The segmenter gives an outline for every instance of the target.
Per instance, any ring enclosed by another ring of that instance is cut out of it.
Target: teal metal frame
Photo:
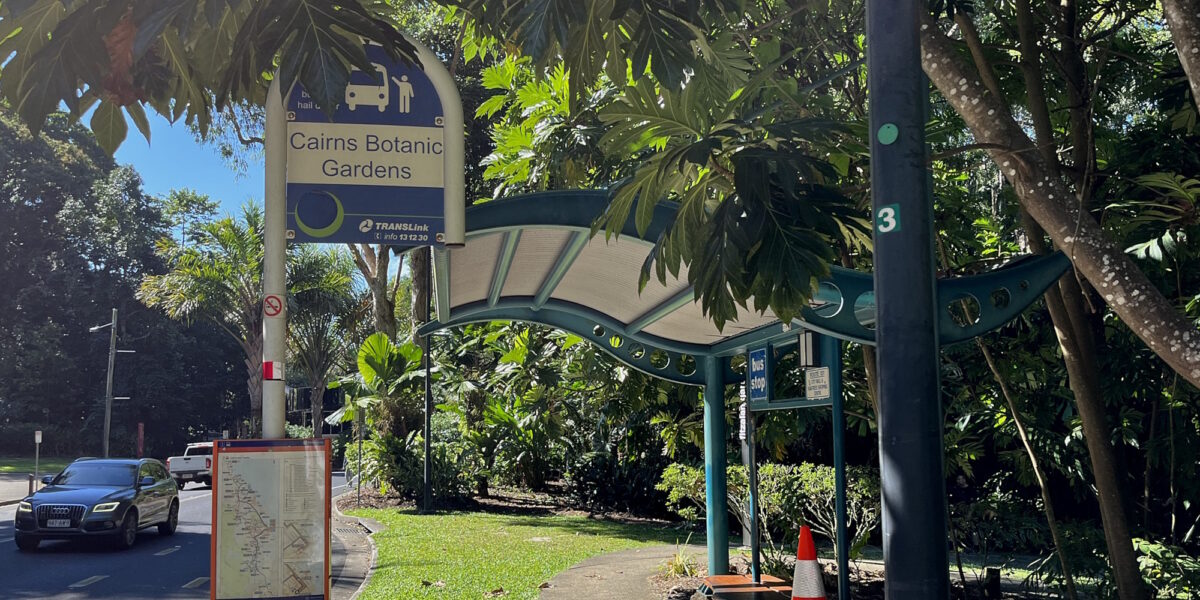
[[[802,317],[789,324],[772,323],[708,345],[683,342],[649,334],[644,330],[695,299],[690,286],[651,308],[626,324],[600,310],[557,299],[552,295],[592,236],[594,223],[609,205],[609,190],[546,192],[496,200],[467,209],[467,240],[498,233],[504,235],[486,299],[454,307],[450,297],[450,249],[434,248],[435,298],[438,319],[418,328],[423,337],[445,328],[487,321],[521,321],[547,325],[581,336],[626,365],[667,381],[704,387],[704,420],[707,542],[710,574],[728,574],[728,530],[726,496],[726,458],[725,385],[744,381],[744,374],[732,370],[729,359],[759,345],[786,347],[798,327],[822,333],[823,344],[837,345],[842,340],[874,345],[874,298],[872,275],[834,266],[828,277],[820,281],[811,305],[802,311]],[[1062,253],[1020,260],[987,273],[937,281],[938,337],[943,345],[967,340],[999,326],[1021,313],[1070,266]],[[550,228],[571,232],[553,267],[534,296],[505,297],[502,292],[518,252],[522,230]],[[752,407],[752,411],[833,406],[839,512],[845,510],[844,456],[841,446],[844,434],[840,363],[830,371],[831,387],[839,391],[830,400],[786,399]],[[639,232],[632,213],[618,234],[650,246],[673,224],[679,206],[665,201],[658,204],[645,231]],[[979,313],[971,323],[957,323],[945,309],[969,297],[978,301]],[[839,557],[845,556],[843,523],[839,524]]]
[[[726,473],[726,441],[725,380],[720,363],[721,358],[707,356],[704,360],[705,385],[703,399],[704,445],[706,487],[706,520],[708,571],[711,576],[729,574],[728,549],[729,542]]]

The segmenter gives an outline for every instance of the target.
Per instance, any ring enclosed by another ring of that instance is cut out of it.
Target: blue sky
[[[264,181],[261,161],[251,162],[247,173],[239,175],[227,166],[215,149],[197,143],[188,129],[182,124],[172,125],[161,116],[147,110],[151,126],[151,142],[148,146],[141,133],[131,127],[128,136],[115,155],[119,163],[132,165],[143,178],[145,191],[154,195],[164,195],[174,188],[190,188],[220,202],[222,212],[235,213],[247,199],[262,200]]]

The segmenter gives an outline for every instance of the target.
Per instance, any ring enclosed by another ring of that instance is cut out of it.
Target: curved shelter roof
[[[421,333],[474,322],[515,320],[547,324],[582,336],[629,365],[656,376],[684,383],[703,384],[703,376],[696,361],[710,357],[727,358],[768,343],[784,345],[794,340],[796,325],[862,343],[873,343],[874,298],[871,275],[835,267],[800,320],[785,325],[771,312],[760,314],[745,309],[721,331],[705,316],[686,280],[686,266],[664,285],[653,278],[639,294],[639,274],[654,241],[673,222],[677,204],[660,202],[644,235],[638,233],[631,216],[618,237],[591,236],[591,225],[607,206],[610,192],[599,190],[538,193],[499,200],[471,207],[466,213],[467,244],[456,248],[434,249],[434,289],[438,320],[421,328]],[[983,304],[976,323],[950,324],[941,331],[944,343],[963,340],[1008,320],[1049,285],[1063,270],[1042,268],[1035,284],[1027,278],[1014,284],[1001,276],[1005,269],[977,276],[948,280],[939,285],[939,302],[959,300],[967,296],[992,299],[1002,289],[1007,297]],[[1049,256],[1040,263],[1050,267],[1066,262]],[[727,381],[739,378],[726,367]],[[992,287],[989,295],[974,289]]]

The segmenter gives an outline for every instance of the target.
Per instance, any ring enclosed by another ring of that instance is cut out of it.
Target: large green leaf
[[[101,101],[95,110],[90,121],[90,126],[100,146],[110,153],[114,152],[127,135],[127,127],[121,107],[109,101]]]

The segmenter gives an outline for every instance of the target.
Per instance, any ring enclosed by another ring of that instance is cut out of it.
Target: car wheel
[[[211,487],[212,483],[212,482],[211,478],[207,477],[203,479],[203,485]]]
[[[20,551],[29,552],[36,550],[40,542],[39,538],[35,536],[17,534],[15,537],[15,543]]]
[[[171,535],[176,531],[178,524],[178,516],[179,506],[178,502],[173,500],[169,510],[167,520],[158,524],[158,531],[160,535]]]
[[[138,529],[138,518],[136,510],[130,509],[126,513],[115,539],[115,544],[118,549],[125,550],[131,548],[134,544],[136,540]]]

